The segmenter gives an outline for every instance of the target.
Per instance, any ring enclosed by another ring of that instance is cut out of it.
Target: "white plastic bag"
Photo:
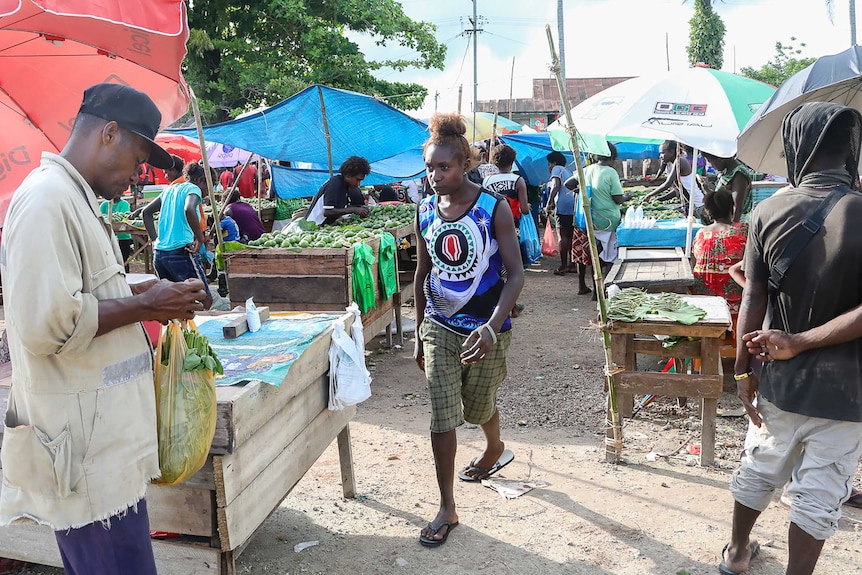
[[[348,335],[342,323],[335,323],[329,355],[330,362],[329,379],[330,377],[329,410],[340,410],[348,406],[357,404],[369,398],[371,394],[370,384],[372,379],[365,365],[363,331],[358,308],[354,302],[347,310],[354,313],[355,317],[351,330],[352,337]]]
[[[247,318],[246,319],[248,327],[248,331],[252,333],[257,332],[261,327],[261,323],[260,314],[256,306],[253,301],[253,298],[248,298],[245,305]]]

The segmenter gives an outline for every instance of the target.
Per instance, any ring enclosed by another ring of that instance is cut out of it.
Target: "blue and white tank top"
[[[493,229],[494,211],[502,204],[506,207],[501,197],[482,189],[473,205],[459,218],[447,220],[439,213],[436,195],[429,196],[420,203],[418,213],[419,231],[426,244],[432,266],[423,288],[427,302],[425,310],[426,317],[458,333],[466,335],[488,321],[497,305],[504,283],[505,270]],[[500,331],[511,329],[511,321],[507,318]]]

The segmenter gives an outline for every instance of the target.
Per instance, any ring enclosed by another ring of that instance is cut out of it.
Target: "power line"
[[[470,44],[472,37],[468,35],[467,43],[465,51],[459,70],[457,77],[456,75],[455,84],[449,89],[454,89],[455,85],[457,85],[463,70],[464,63],[466,59],[469,52]]]

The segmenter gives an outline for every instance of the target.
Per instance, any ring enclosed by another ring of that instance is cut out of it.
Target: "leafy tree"
[[[779,41],[775,43],[776,54],[771,60],[758,69],[751,67],[743,67],[740,71],[742,75],[779,87],[787,78],[810,65],[816,60],[812,57],[804,58],[799,57],[807,44],[799,42],[799,49],[791,44],[784,44]],[[795,42],[797,38],[791,37],[791,42]]]
[[[723,62],[723,55],[724,37],[726,29],[721,17],[714,11],[711,0],[694,0],[694,13],[689,22],[690,28],[689,44],[686,49],[690,66],[694,66],[698,63],[704,63],[715,69],[721,69]]]
[[[318,83],[386,98],[387,102],[401,109],[416,109],[422,106],[428,89],[416,83],[391,82],[375,78],[371,73],[387,66],[399,72],[411,67],[442,69],[446,48],[436,40],[434,24],[416,22],[405,16],[399,2],[391,0],[194,0],[189,9],[190,37],[184,67],[186,78],[198,96],[202,113],[208,122],[223,121],[262,104],[272,105],[312,84]],[[372,35],[378,45],[393,47],[391,60],[368,61],[357,45],[345,35],[349,32]]]

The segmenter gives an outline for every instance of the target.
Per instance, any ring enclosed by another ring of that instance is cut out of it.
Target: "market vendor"
[[[690,177],[692,173],[691,161],[683,155],[677,158],[678,143],[672,140],[667,140],[660,145],[660,154],[665,166],[669,166],[669,171],[664,182],[644,197],[644,203],[655,200],[662,201],[679,198],[684,207],[688,205],[690,194],[690,188],[694,188],[695,215],[699,217],[702,211],[703,195],[696,185],[691,185],[687,188],[681,180]]]
[[[251,204],[240,201],[240,194],[235,190],[228,198],[226,202],[227,206],[224,211],[224,215],[231,217],[235,221],[239,228],[240,240],[245,243],[249,241],[258,239],[266,232],[265,228],[256,210]]]
[[[317,192],[308,208],[306,219],[321,225],[332,225],[341,215],[356,214],[363,218],[369,215],[369,210],[365,205],[364,197],[359,187],[361,183],[371,170],[369,162],[363,157],[351,156],[342,163],[339,169],[339,173],[329,179]]]
[[[752,184],[750,169],[737,159],[732,157],[720,157],[704,152],[703,156],[718,173],[718,180],[715,186],[715,192],[726,190],[732,194],[734,204],[733,209],[733,222],[739,222],[743,214],[751,211],[753,202],[751,194]]]

